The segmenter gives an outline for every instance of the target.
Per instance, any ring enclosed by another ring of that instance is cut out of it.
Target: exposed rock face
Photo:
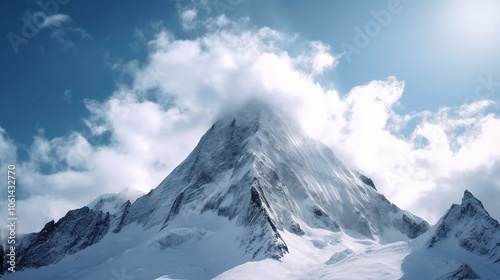
[[[404,214],[403,215],[401,220],[396,220],[395,223],[396,223],[395,227],[400,229],[400,231],[410,238],[413,239],[417,237],[429,229],[429,225],[426,221],[422,221],[419,223],[415,223],[415,221],[411,218]]]
[[[371,178],[367,177],[364,175],[358,172],[358,176],[362,182],[371,187],[375,189],[376,190],[377,190],[373,181]]]
[[[99,211],[90,210],[87,206],[79,209],[70,211],[56,223],[52,221],[46,224],[44,228],[38,233],[31,234],[22,239],[19,249],[18,267],[22,269],[31,267],[34,268],[57,262],[67,254],[71,254],[83,249],[96,243],[108,232],[110,223],[110,214]]]
[[[465,264],[461,265],[457,269],[450,272],[443,276],[438,278],[438,280],[459,280],[480,279],[480,277],[469,265]]]

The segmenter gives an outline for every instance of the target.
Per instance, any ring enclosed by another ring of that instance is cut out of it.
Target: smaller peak
[[[493,232],[498,233],[499,227],[498,222],[490,216],[479,200],[469,191],[465,189],[461,204],[453,204],[451,207],[434,227],[436,229],[432,236],[428,241],[427,245],[429,248],[434,247],[434,244],[452,236],[461,240],[459,245],[465,249],[479,252],[483,250],[478,247],[488,248],[489,245],[481,244],[485,240],[482,236],[490,235]],[[476,249],[469,246],[475,243]]]
[[[115,195],[126,200],[131,200],[129,201],[133,202],[138,198],[146,194],[142,191],[134,188],[132,188],[127,187]]]
[[[467,188],[464,192],[464,198],[467,197],[474,197],[470,191],[469,192]]]
[[[119,211],[121,206],[127,201],[133,202],[140,196],[144,195],[144,193],[136,189],[131,189],[127,187],[118,193],[112,193],[104,194],[98,197],[86,206],[93,210],[98,211],[109,212],[113,214]]]
[[[478,206],[483,209],[485,209],[484,208],[480,200],[477,199],[471,192],[466,189],[464,192],[464,194],[462,200],[462,207],[465,207],[466,205],[473,204]]]
[[[464,195],[462,199],[461,205],[459,207],[461,215],[461,216],[478,217],[483,217],[487,219],[492,219],[480,200],[475,197],[472,193],[467,190],[465,190]]]

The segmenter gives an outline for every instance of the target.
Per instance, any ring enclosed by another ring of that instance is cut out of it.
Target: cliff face
[[[80,209],[70,211],[56,223],[52,221],[46,224],[40,232],[28,235],[23,238],[19,247],[18,267],[22,269],[27,268],[35,268],[58,262],[67,254],[72,254],[96,243],[108,232],[110,224],[110,214],[91,210],[87,206]]]

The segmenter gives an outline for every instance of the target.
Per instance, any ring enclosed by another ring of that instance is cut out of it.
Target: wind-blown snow
[[[134,202],[136,199],[145,194],[142,192],[134,189],[124,188],[120,193],[116,194],[104,194],[100,196],[87,205],[89,208],[97,211],[101,211],[104,213],[108,212],[111,214],[115,214],[123,210],[122,208],[126,201]]]

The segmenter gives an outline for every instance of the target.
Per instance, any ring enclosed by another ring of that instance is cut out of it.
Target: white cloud
[[[51,33],[51,38],[52,38],[62,46],[64,50],[66,50],[75,46],[74,39],[77,38],[81,38],[91,40],[93,40],[93,37],[84,29],[75,27],[67,26],[65,26],[67,27],[54,29]]]
[[[0,148],[2,152],[2,154],[9,154],[12,152],[8,152],[12,144],[11,141],[6,134],[5,130],[2,128],[0,128]],[[0,159],[4,159],[6,158],[2,158]]]
[[[40,25],[39,30],[46,29],[51,29],[51,37],[62,46],[65,50],[74,47],[73,38],[69,37],[76,35],[81,38],[86,39],[93,40],[93,37],[84,29],[80,27],[75,27],[73,21],[69,15],[63,14],[56,14],[45,17],[44,22]]]
[[[0,166],[2,170],[6,170],[8,165],[14,163],[17,157],[17,149],[15,145],[11,139],[10,140],[4,129],[0,127]]]
[[[62,27],[60,26],[66,23],[70,23],[72,21],[70,16],[69,15],[61,14],[56,14],[46,17],[46,18],[40,28]]]
[[[63,92],[63,99],[64,101],[69,103],[70,104],[71,104],[72,98],[72,90],[68,89]]]
[[[324,72],[324,71],[333,67],[337,64],[338,58],[333,56],[330,52],[329,47],[317,41],[314,41],[309,44],[309,46],[312,51],[310,51],[306,54],[301,56],[297,59],[298,63],[307,69],[309,69],[314,75],[318,75]]]
[[[481,100],[479,101],[468,104],[464,104],[460,107],[459,112],[460,116],[465,117],[471,117],[477,114],[481,113],[486,109],[496,103],[490,100]]]
[[[191,9],[187,9],[183,11],[180,12],[181,24],[184,29],[188,30],[193,29],[195,28],[197,23],[196,20],[197,14],[197,10],[193,8]]]
[[[307,132],[329,145],[346,164],[374,178],[378,189],[396,204],[434,222],[460,195],[464,188],[468,187],[480,194],[499,194],[500,182],[494,177],[500,161],[500,152],[494,144],[500,142],[500,118],[483,112],[493,101],[480,101],[464,106],[458,111],[451,108],[401,115],[394,112],[404,91],[404,82],[392,77],[353,88],[347,95],[341,96],[335,89],[322,87],[315,78],[337,64],[337,57],[329,53],[329,47],[319,42],[311,42],[303,52],[295,56],[288,51],[294,44],[296,36],[290,36],[269,28],[247,28],[224,17],[223,24],[210,24],[205,35],[189,40],[178,40],[166,30],[159,30],[155,38],[149,42],[149,56],[145,64],[135,61],[114,65],[133,77],[132,84],[123,84],[104,102],[87,100],[86,104],[90,114],[86,121],[88,132],[74,132],[60,138],[48,139],[42,134],[38,135],[29,150],[30,160],[19,164],[23,171],[23,187],[30,196],[23,202],[24,208],[25,230],[39,230],[48,219],[58,218],[71,208],[80,207],[102,193],[117,192],[126,187],[139,189],[146,192],[157,185],[194,147],[202,135],[220,114],[239,106],[252,97],[260,98],[293,114]],[[410,120],[418,123],[409,137],[403,137],[401,131]],[[13,147],[4,134],[0,134],[0,147]],[[425,201],[439,195],[440,200],[428,207]],[[29,212],[41,208],[39,218],[30,218]],[[491,206],[496,196],[479,197]],[[464,186],[465,182],[473,185],[474,179],[480,179],[478,185]],[[446,195],[452,192],[458,195]]]
[[[163,21],[161,20],[153,21],[155,20],[151,21],[150,20],[150,25],[153,30],[160,30],[163,26]]]

